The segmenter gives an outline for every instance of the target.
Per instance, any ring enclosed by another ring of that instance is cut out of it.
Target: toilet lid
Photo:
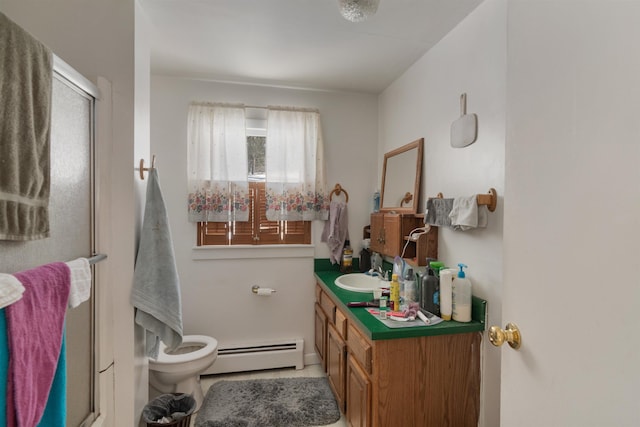
[[[208,336],[200,335],[184,335],[182,344],[170,354],[166,352],[166,345],[161,341],[157,360],[150,359],[149,361],[150,365],[154,363],[163,364],[183,363],[202,358],[207,356],[217,351],[218,343],[216,339]],[[192,346],[200,348],[195,351],[186,351],[183,353],[180,352],[181,349],[187,349]]]

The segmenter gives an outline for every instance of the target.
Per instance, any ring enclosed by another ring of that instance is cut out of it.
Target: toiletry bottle
[[[350,241],[346,239],[342,255],[340,271],[344,273],[348,273],[352,272],[353,251],[350,246]]]
[[[433,260],[429,262],[427,274],[424,279],[423,287],[422,306],[420,306],[426,310],[440,317],[440,285],[439,272],[445,266],[442,262]]]
[[[360,253],[359,266],[360,272],[364,273],[369,271],[372,267],[371,262],[371,253],[369,249],[363,247]]]
[[[380,208],[380,201],[381,197],[380,196],[380,190],[378,190],[374,193],[373,198],[373,212],[375,213],[379,212]]]
[[[440,283],[440,289],[439,293],[440,297],[440,317],[444,320],[451,320],[452,314],[452,283],[454,279],[455,269],[444,269],[440,271],[439,285]]]
[[[390,296],[389,301],[391,311],[399,311],[400,305],[400,285],[398,281],[398,274],[392,274],[392,279],[390,285]]]
[[[416,283],[414,273],[412,268],[408,268],[404,280],[404,301],[403,305],[404,305],[403,309],[408,308],[409,304],[416,301]]]
[[[452,314],[453,320],[460,322],[471,322],[471,303],[472,287],[470,279],[466,277],[464,270],[467,266],[462,263],[458,264],[460,270],[457,274],[457,278],[453,281],[452,292]]]
[[[387,303],[387,297],[382,296],[379,300],[379,316],[382,320],[387,319],[387,308],[388,310]]]

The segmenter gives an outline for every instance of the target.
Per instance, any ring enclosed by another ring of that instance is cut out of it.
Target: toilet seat
[[[187,362],[191,362],[205,357],[213,353],[217,353],[217,349],[218,343],[216,339],[208,336],[200,335],[184,335],[182,344],[178,348],[192,346],[198,346],[202,345],[203,347],[195,351],[183,353],[184,354],[168,354],[166,351],[166,345],[162,342],[160,342],[159,352],[157,360],[149,359],[149,363],[150,367],[154,365],[162,365],[164,366],[176,364],[181,364]]]

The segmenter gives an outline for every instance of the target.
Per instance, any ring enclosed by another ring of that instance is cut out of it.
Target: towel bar
[[[497,198],[498,200],[497,192],[494,188],[490,188],[487,194],[476,194],[477,205],[487,205],[489,212],[494,212],[497,206]],[[439,198],[444,198],[443,193],[439,192],[436,197]]]

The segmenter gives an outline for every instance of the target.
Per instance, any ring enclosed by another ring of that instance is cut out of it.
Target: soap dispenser
[[[452,314],[453,320],[460,322],[471,322],[471,303],[472,287],[470,279],[466,277],[463,268],[467,268],[466,264],[458,263],[459,271],[456,278],[452,284]]]

